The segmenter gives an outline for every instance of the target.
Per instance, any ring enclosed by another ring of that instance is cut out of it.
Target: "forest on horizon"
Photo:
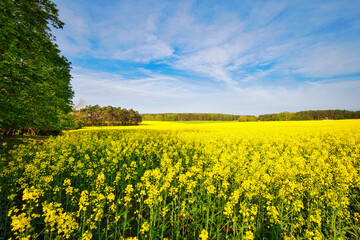
[[[286,112],[267,114],[262,114],[257,117],[253,115],[234,115],[230,114],[208,113],[170,113],[148,114],[140,114],[143,121],[238,121],[242,122],[255,121],[283,121],[306,120],[323,120],[330,119],[328,120],[349,119],[360,119],[360,111],[338,110],[306,110],[308,111],[290,112]]]

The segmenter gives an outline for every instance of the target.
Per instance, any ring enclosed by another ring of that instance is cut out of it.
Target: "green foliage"
[[[360,117],[360,111],[356,111],[338,110],[317,110],[313,111],[302,111],[295,113],[292,119],[293,120],[317,120],[332,119],[336,120],[341,119],[359,119]]]
[[[276,121],[287,121],[292,119],[292,116],[295,114],[288,112],[280,112],[282,113],[278,113],[275,118]]]
[[[360,111],[337,110],[311,110],[307,111],[302,111],[294,113],[286,112],[277,113],[260,115],[258,118],[259,121],[277,121],[300,120],[327,120],[350,119],[359,119],[360,117]]]
[[[51,33],[50,26],[57,28],[62,28],[64,24],[58,18],[58,11],[55,4],[47,0],[36,0],[32,1],[22,0],[15,1],[11,0],[1,0],[0,9],[0,120],[0,130],[4,133],[11,134],[21,129],[26,129],[33,132],[61,130],[67,119],[66,115],[71,111],[73,92],[70,85],[70,63],[65,57],[61,56],[57,45],[52,42],[56,39]]]
[[[77,124],[76,128],[80,128],[85,125],[86,126],[104,126],[125,125],[138,125],[142,120],[140,114],[132,109],[128,110],[124,108],[108,106],[106,107],[101,107],[98,105],[93,106],[87,106],[79,110],[72,112],[76,118]]]
[[[243,115],[239,117],[238,120],[240,122],[250,122],[257,121],[257,117],[249,115]]]
[[[164,113],[162,114],[141,114],[143,120],[146,121],[236,121],[241,116],[237,115],[225,114],[203,113]]]

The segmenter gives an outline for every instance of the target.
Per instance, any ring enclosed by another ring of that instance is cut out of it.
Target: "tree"
[[[239,116],[238,121],[241,122],[250,122],[257,121],[257,117],[256,116],[248,115],[241,115],[243,116]]]
[[[106,107],[101,107],[98,105],[92,106],[90,105],[78,110],[74,110],[73,114],[78,122],[83,123],[88,126],[101,126],[108,125],[106,126],[115,125],[137,125],[142,122],[142,118],[140,114],[132,109],[128,110],[124,108],[108,106]]]
[[[65,24],[58,19],[58,11],[55,4],[48,0],[0,0],[0,131],[11,134],[21,129],[37,133],[41,131],[52,131],[62,129],[71,109],[73,93],[70,83],[71,78],[70,71],[70,63],[65,57],[60,55],[60,51],[54,42],[55,38],[51,33],[51,26],[60,29]]]
[[[291,113],[286,111],[284,112],[278,113],[275,118],[275,121],[287,121],[291,120],[294,114],[295,113]]]

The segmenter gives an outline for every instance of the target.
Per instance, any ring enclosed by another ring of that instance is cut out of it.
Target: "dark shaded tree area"
[[[81,127],[82,125],[89,126],[105,126],[126,125],[137,125],[142,122],[142,118],[138,112],[131,109],[128,110],[124,108],[108,106],[104,107],[97,105],[91,106],[91,105],[79,110],[72,112],[76,119],[78,127]]]
[[[258,120],[261,121],[277,121],[298,120],[322,120],[331,119],[335,120],[344,119],[360,119],[360,111],[337,110],[309,110],[307,111],[302,111],[294,113],[286,112],[269,114],[259,115]]]
[[[238,115],[225,114],[203,113],[164,113],[162,114],[141,114],[143,120],[146,121],[236,121],[242,116]],[[246,117],[251,117],[256,118],[255,116],[248,116]]]
[[[68,114],[71,110],[73,92],[71,88],[70,62],[63,56],[61,56],[58,47],[54,42],[55,38],[51,33],[51,26],[58,29],[63,27],[64,23],[58,19],[58,11],[55,4],[47,0],[0,0],[0,132],[4,135],[10,135],[27,133],[36,134],[57,132],[72,124],[72,119]]]

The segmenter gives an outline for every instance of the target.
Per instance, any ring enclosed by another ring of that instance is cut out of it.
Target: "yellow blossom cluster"
[[[0,169],[0,197],[3,213],[0,220],[0,231],[6,238],[25,239],[245,239],[360,239],[360,120],[342,120],[337,121],[251,122],[147,122],[139,126],[117,127],[89,127],[51,138],[41,143],[30,141],[11,150],[5,164]]]

